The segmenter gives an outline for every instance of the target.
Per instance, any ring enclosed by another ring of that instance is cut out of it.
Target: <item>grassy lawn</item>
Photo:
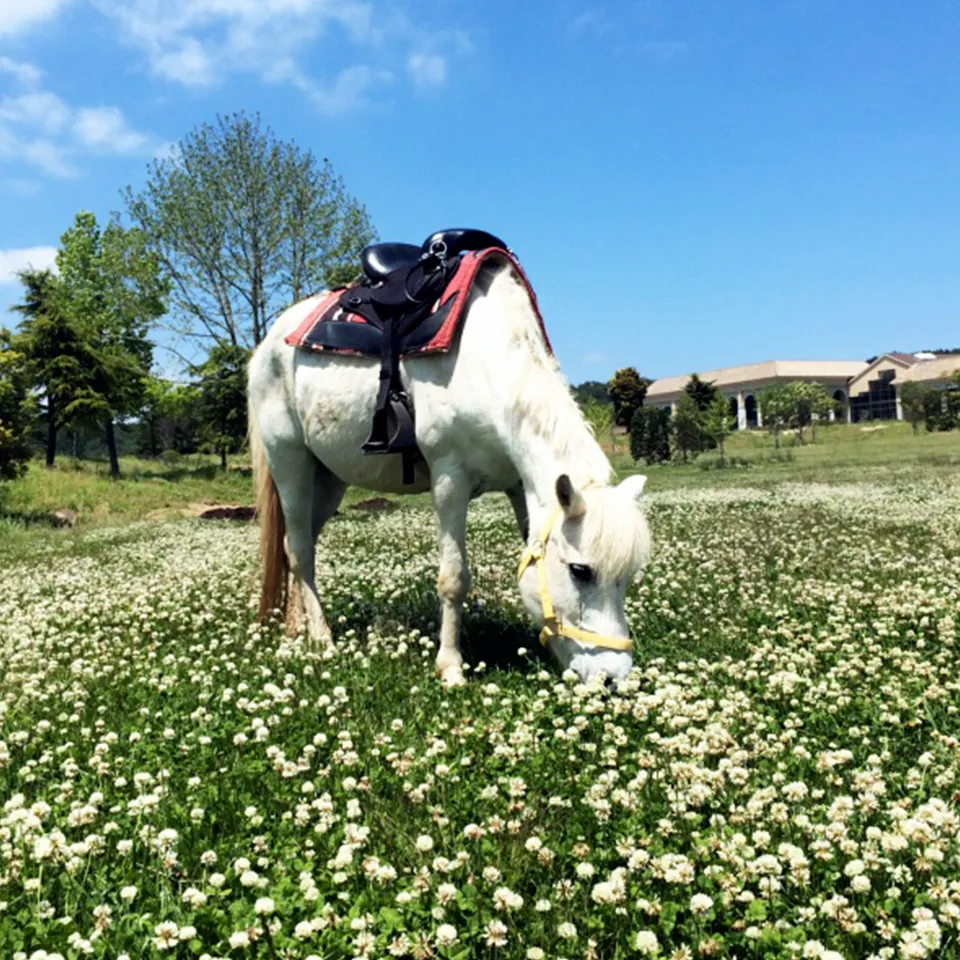
[[[635,673],[616,692],[577,684],[542,657],[514,585],[520,542],[504,497],[483,497],[471,510],[468,538],[474,585],[463,616],[471,679],[465,689],[445,690],[432,676],[437,634],[435,534],[430,508],[414,497],[407,510],[374,515],[344,510],[321,538],[318,582],[337,650],[321,653],[254,621],[255,529],[249,524],[210,524],[188,519],[91,525],[58,536],[30,534],[29,550],[0,550],[0,957],[303,959],[368,957],[512,960],[544,958],[780,960],[957,957],[960,926],[960,695],[956,666],[960,601],[960,468],[893,459],[913,438],[839,435],[786,463],[732,469],[656,468],[647,507],[656,551],[625,610],[636,644]],[[166,486],[192,488],[173,505],[212,490],[236,500],[245,478],[206,476],[204,466],[165,484],[148,466],[125,481],[115,519],[151,512]],[[78,503],[93,504],[119,487],[91,473],[73,478]],[[955,456],[934,444],[954,438],[919,438],[927,456]],[[27,492],[60,478],[30,474]],[[826,453],[846,443],[861,459]]]

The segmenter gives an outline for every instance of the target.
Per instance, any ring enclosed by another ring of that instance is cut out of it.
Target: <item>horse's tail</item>
[[[258,616],[262,621],[273,609],[279,609],[282,615],[286,614],[287,590],[289,563],[284,546],[285,532],[285,522],[277,487],[269,470],[255,415],[252,408],[249,412],[249,434],[256,498],[256,510],[260,526],[259,551],[261,574],[261,589]]]

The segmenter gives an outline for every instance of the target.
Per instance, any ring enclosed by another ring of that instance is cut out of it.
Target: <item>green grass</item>
[[[338,650],[321,654],[252,621],[256,535],[250,526],[184,520],[109,525],[32,538],[30,555],[0,554],[0,956],[139,958],[235,957],[244,960],[417,956],[444,960],[558,958],[629,960],[656,942],[659,960],[841,958],[958,957],[960,716],[956,667],[960,556],[960,469],[859,465],[855,483],[730,484],[752,470],[650,470],[652,477],[690,475],[700,487],[656,491],[647,504],[655,552],[624,610],[637,644],[634,675],[616,691],[578,686],[543,659],[513,582],[520,543],[504,497],[484,497],[471,509],[468,537],[474,583],[462,624],[471,667],[466,688],[445,690],[433,676],[437,621],[435,532],[428,505],[373,516],[344,510],[320,541],[320,591]]]
[[[673,462],[660,465],[635,464],[627,452],[627,438],[618,441],[618,453],[611,458],[619,473],[644,472],[649,476],[649,490],[730,486],[764,486],[785,482],[854,482],[862,477],[894,479],[918,466],[933,475],[948,476],[960,465],[960,430],[942,433],[914,433],[908,424],[893,422],[859,425],[836,424],[817,428],[815,441],[807,429],[802,446],[793,434],[782,436],[779,451],[774,449],[772,437],[765,431],[755,430],[735,433],[725,444],[725,452],[730,463],[721,470],[717,451],[707,453],[686,464]]]

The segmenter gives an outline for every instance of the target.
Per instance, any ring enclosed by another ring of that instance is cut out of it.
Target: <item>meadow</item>
[[[960,956],[960,678],[957,671],[960,588],[960,450],[895,431],[882,444],[850,435],[856,454],[795,453],[724,471],[698,465],[652,470],[647,508],[655,543],[652,563],[628,596],[628,617],[637,642],[636,671],[617,691],[581,685],[543,659],[513,583],[521,545],[505,499],[485,496],[471,510],[469,536],[474,582],[464,625],[471,667],[468,686],[447,691],[434,680],[436,567],[432,516],[422,499],[383,514],[343,509],[321,540],[319,582],[338,648],[321,654],[253,619],[255,529],[175,517],[129,521],[155,504],[114,508],[125,523],[83,520],[74,532],[24,527],[40,478],[23,481],[0,555],[0,956],[34,960],[88,957],[325,958],[735,958],[853,960]],[[909,462],[888,448],[917,440]],[[163,490],[173,507],[196,492]]]

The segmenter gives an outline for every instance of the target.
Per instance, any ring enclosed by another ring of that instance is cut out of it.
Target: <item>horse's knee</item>
[[[441,569],[438,578],[437,589],[441,598],[455,604],[462,603],[469,591],[471,580],[468,568],[460,562]]]

